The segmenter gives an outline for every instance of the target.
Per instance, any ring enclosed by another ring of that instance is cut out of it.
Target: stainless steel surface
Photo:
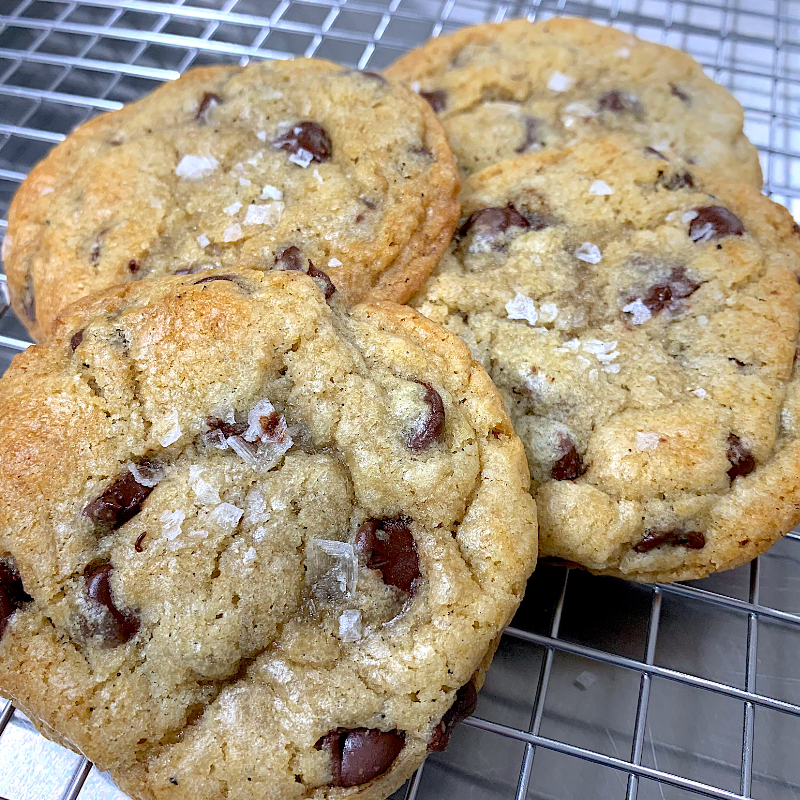
[[[458,729],[447,752],[433,756],[396,800],[560,799],[681,800],[688,797],[800,799],[800,535],[793,533],[753,565],[688,585],[640,586],[545,566],[537,570],[523,605],[501,643],[474,717]],[[116,108],[194,65],[303,54],[330,58],[361,68],[381,69],[410,47],[462,25],[517,16],[543,17],[557,13],[587,16],[688,51],[739,97],[747,112],[747,133],[760,148],[768,193],[800,215],[800,0],[597,0],[593,2],[494,0],[179,0],[172,4],[147,0],[0,0],[0,238],[5,233],[8,202],[29,168],[78,123],[99,111]],[[13,800],[124,800],[123,794],[83,759],[41,738],[21,714],[0,701],[0,796]],[[8,307],[0,275],[0,372],[29,341]]]

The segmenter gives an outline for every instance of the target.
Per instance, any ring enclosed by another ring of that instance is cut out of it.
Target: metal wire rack
[[[538,568],[522,607],[503,638],[474,717],[458,729],[447,753],[434,755],[395,798],[460,798],[681,800],[688,797],[800,799],[800,534],[792,533],[753,565],[692,584],[641,586],[546,566]],[[800,0],[371,0],[0,0],[0,238],[5,234],[9,200],[31,166],[77,124],[96,113],[117,108],[194,65],[296,55],[327,57],[360,68],[381,69],[410,47],[463,25],[517,16],[544,17],[559,13],[585,16],[688,51],[739,98],[747,112],[747,133],[760,149],[768,193],[800,216]],[[0,701],[0,795],[9,800],[124,800],[124,796],[84,759],[43,739],[11,704]],[[30,341],[8,307],[4,275],[0,274],[0,372]]]

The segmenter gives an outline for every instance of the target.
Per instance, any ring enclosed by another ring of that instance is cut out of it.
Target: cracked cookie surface
[[[219,798],[385,796],[403,783],[431,749],[443,749],[454,724],[475,708],[472,682],[517,605],[536,558],[536,520],[525,456],[494,386],[460,340],[410,309],[386,302],[345,312],[320,284],[296,272],[241,271],[159,278],[109,289],[67,310],[48,343],[32,347],[14,361],[0,385],[0,686],[45,734],[88,755],[134,798]]]
[[[506,158],[559,147],[621,131],[642,146],[649,146],[708,168],[719,169],[728,177],[761,186],[762,178],[756,150],[743,134],[743,112],[738,102],[723,88],[706,76],[698,63],[680,51],[638,39],[630,34],[583,20],[556,18],[533,24],[521,19],[472,27],[430,41],[400,58],[385,74],[405,81],[427,98],[445,127],[462,174],[468,175]]]
[[[119,111],[102,115],[81,126],[34,168],[12,202],[3,255],[15,310],[37,339],[47,333],[58,311],[71,301],[109,286],[190,269],[237,266],[259,269],[313,267],[326,273],[347,302],[387,299],[403,302],[421,285],[445,249],[458,214],[458,178],[446,137],[427,103],[412,92],[376,74],[344,69],[327,61],[300,59],[294,61],[253,63],[244,68],[223,66],[197,69]]]
[[[464,217],[448,254],[412,303],[427,316],[463,337],[503,394],[516,430],[526,447],[539,514],[540,555],[573,561],[594,571],[639,580],[684,580],[740,565],[767,549],[800,520],[800,441],[798,437],[798,382],[793,376],[800,299],[794,272],[800,263],[800,235],[789,213],[746,185],[721,183],[706,171],[671,162],[654,151],[643,151],[620,137],[507,161],[469,178],[463,191]]]

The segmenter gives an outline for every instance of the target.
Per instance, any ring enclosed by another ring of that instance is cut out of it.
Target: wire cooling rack
[[[395,798],[417,799],[678,800],[690,797],[800,799],[800,535],[792,533],[753,565],[687,585],[641,586],[544,565],[537,570],[522,607],[504,636],[474,716],[457,730],[447,753],[434,755]],[[688,3],[663,0],[598,0],[591,2],[504,0],[177,0],[173,3],[144,0],[0,0],[0,238],[5,233],[8,202],[30,167],[77,124],[100,111],[115,109],[194,65],[300,55],[326,57],[360,68],[382,69],[408,48],[463,25],[518,16],[582,15],[688,51],[739,98],[747,112],[747,133],[760,149],[768,193],[800,215],[800,0],[708,0]],[[0,699],[0,796],[9,800],[124,800],[124,796],[84,759],[41,738],[22,715]],[[21,325],[7,309],[4,276],[0,275],[0,372],[28,342]]]

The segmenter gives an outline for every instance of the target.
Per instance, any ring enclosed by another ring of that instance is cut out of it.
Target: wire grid
[[[434,756],[395,797],[416,800],[431,798],[576,798],[677,799],[700,796],[716,798],[800,798],[800,534],[792,532],[768,554],[747,567],[691,584],[640,586],[543,565],[537,570],[522,608],[503,637],[476,714],[456,731],[449,751]],[[739,97],[746,110],[746,132],[760,149],[768,194],[800,215],[800,0],[595,0],[206,0],[163,2],[148,0],[0,0],[0,238],[5,234],[9,200],[31,166],[78,123],[99,112],[115,109],[195,65],[300,55],[330,58],[360,68],[380,69],[423,40],[465,25],[517,16],[540,18],[557,14],[585,16],[688,51]],[[0,710],[0,789],[9,799],[120,800],[124,797],[85,760],[44,740],[8,702]],[[30,341],[8,307],[4,275],[0,273],[0,372]]]

